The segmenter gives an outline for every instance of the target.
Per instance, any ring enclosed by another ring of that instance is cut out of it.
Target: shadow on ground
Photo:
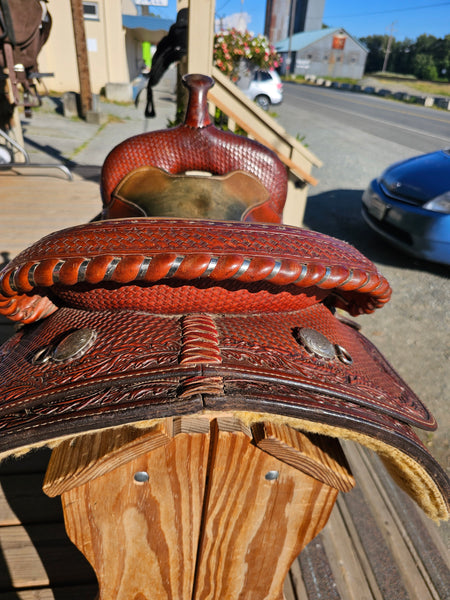
[[[306,227],[346,241],[355,247],[373,262],[398,268],[412,268],[416,270],[429,272],[437,275],[448,276],[448,269],[444,266],[420,260],[405,254],[388,243],[369,228],[361,214],[361,199],[364,190],[335,189],[315,195],[309,196],[304,217],[304,223]]]
[[[4,460],[0,466],[1,487],[11,512],[15,515],[16,519],[9,528],[17,527],[25,533],[16,534],[25,546],[22,549],[24,560],[32,554],[24,548],[30,545],[33,549],[33,569],[30,569],[28,585],[36,587],[47,579],[52,589],[54,600],[72,600],[76,598],[84,600],[92,600],[98,587],[94,571],[79,550],[71,543],[65,531],[60,497],[50,498],[45,495],[42,489],[45,472],[51,452],[48,448],[41,448],[20,457],[10,457]],[[19,590],[11,590],[15,585],[13,572],[17,578],[19,571],[9,564],[4,553],[0,548],[0,585],[2,590],[10,590],[8,597],[12,600],[20,600],[23,596]],[[26,578],[23,567],[21,578]],[[38,581],[32,582],[37,575]],[[74,589],[79,591],[74,595]],[[28,545],[25,538],[29,539]]]

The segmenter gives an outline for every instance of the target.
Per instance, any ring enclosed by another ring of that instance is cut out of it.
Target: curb
[[[345,91],[349,91],[374,95],[414,104],[419,104],[428,107],[435,107],[450,111],[450,98],[441,96],[421,95],[415,95],[404,92],[394,92],[385,88],[378,88],[371,86],[363,86],[356,84],[342,83],[311,75],[305,75],[304,82],[307,84],[328,87]]]

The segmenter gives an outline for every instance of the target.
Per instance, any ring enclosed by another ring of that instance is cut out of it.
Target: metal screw
[[[265,479],[269,481],[275,480],[278,479],[279,475],[279,472],[275,470],[270,470],[272,471],[267,472],[265,476]]]
[[[141,483],[139,484],[145,483],[149,481],[149,475],[147,472],[143,471],[139,471],[134,474],[134,479],[136,483]]]

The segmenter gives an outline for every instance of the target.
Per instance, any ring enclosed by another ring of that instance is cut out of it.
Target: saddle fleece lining
[[[299,430],[357,442],[374,451],[379,455],[393,479],[422,509],[428,517],[437,522],[449,519],[449,513],[446,502],[436,484],[420,464],[398,449],[372,437],[350,430],[306,420],[263,413],[236,411],[231,414],[249,427],[256,423],[264,421],[287,425]],[[92,430],[66,436],[18,448],[13,451],[0,454],[0,462],[9,456],[20,457],[35,449],[45,447],[53,449],[67,439],[89,434],[100,430]],[[118,430],[123,427],[133,427],[137,429],[149,430],[166,419],[155,419],[107,428],[111,430]],[[220,416],[220,412],[206,411],[202,413],[194,413],[198,416]]]

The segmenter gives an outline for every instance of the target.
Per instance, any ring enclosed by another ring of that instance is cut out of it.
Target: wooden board
[[[94,600],[96,597],[98,589],[96,585],[88,585],[84,586],[62,587],[54,590],[47,588],[38,588],[27,590],[19,590],[12,592],[0,593],[0,600]]]
[[[168,444],[139,457],[79,487],[65,492],[62,497],[68,535],[91,563],[98,577],[101,600],[129,600],[134,597],[142,600],[191,598],[194,579],[208,457],[208,436],[204,434],[180,434]],[[135,473],[147,473],[148,481],[139,484],[135,479]]]
[[[166,420],[151,428],[147,431],[125,426],[114,430],[95,432],[64,441],[52,452],[45,478],[43,489],[46,494],[53,497],[103,475],[127,463],[132,459],[169,443],[171,439],[171,435],[166,424],[170,420]]]
[[[321,435],[303,433],[286,425],[268,422],[262,422],[257,424],[251,429],[257,446],[280,460],[341,491],[347,492],[354,487],[355,482],[344,454],[337,439]]]
[[[283,583],[292,562],[299,552],[325,525],[337,495],[337,490],[322,483],[256,448],[251,442],[251,438],[237,428],[234,432],[222,429],[220,422],[216,421],[212,430],[208,489],[206,498],[194,600],[217,600],[228,598],[235,600],[282,600]]]
[[[32,525],[25,528],[21,526],[0,527],[0,546],[2,550],[4,564],[0,564],[0,590],[6,590],[10,588],[28,588],[51,585],[56,587],[67,585],[67,573],[69,569],[72,582],[95,584],[95,575],[85,559],[68,540],[63,523],[46,524]]]
[[[0,465],[1,481],[8,475],[17,487],[7,484],[8,499],[0,497],[0,508],[3,500],[3,515],[17,523],[24,519],[27,523],[42,524],[38,527],[27,527],[18,535],[15,527],[0,525],[0,600],[94,600],[93,592],[96,588],[92,569],[64,534],[61,509],[55,513],[55,522],[44,502],[58,503],[57,499],[50,500],[39,490],[36,482],[43,479],[43,472],[49,457],[49,451],[41,450],[18,459],[11,459]],[[376,455],[355,444],[344,443],[344,447],[357,482],[371,513],[378,514],[381,522],[387,522],[384,533],[390,537],[396,529],[401,535],[407,548],[413,548],[416,564],[412,571],[409,561],[405,562],[390,554],[392,563],[397,565],[402,579],[419,576],[429,585],[428,597],[442,600],[447,599],[450,586],[449,556],[440,536],[438,527],[420,513],[416,506],[393,482]],[[294,561],[284,588],[285,600],[309,600],[319,593],[326,599],[325,590],[334,584],[342,600],[392,600],[393,596],[390,590],[381,590],[374,574],[376,553],[366,553],[367,546],[375,544],[372,530],[359,532],[355,524],[355,516],[345,502],[346,496],[341,494],[325,528],[320,535],[329,568],[323,569],[317,552],[307,554],[319,562],[307,565],[305,574],[299,560]],[[365,482],[375,480],[378,491],[374,498],[371,487]],[[409,600],[423,600],[419,594],[412,590]],[[28,486],[28,474],[33,474],[34,484]],[[50,582],[42,587],[36,587],[35,581]],[[41,535],[42,528],[47,529],[49,534]],[[16,542],[21,539],[19,548]]]

